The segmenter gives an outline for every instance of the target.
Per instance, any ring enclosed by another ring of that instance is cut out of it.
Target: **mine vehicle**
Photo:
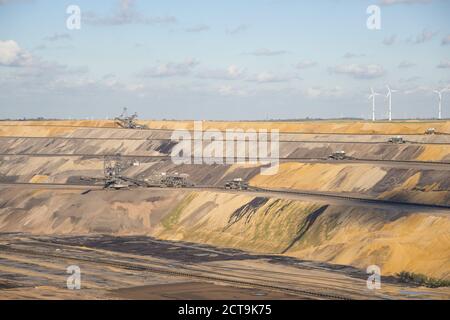
[[[124,163],[119,154],[111,156],[104,156],[104,188],[116,189],[122,189],[130,187],[128,183],[122,179],[122,171],[124,168]]]
[[[193,187],[194,185],[188,181],[187,176],[187,175],[180,174],[182,175],[175,174],[171,175],[162,175],[160,183],[161,188],[162,187],[176,188],[180,188]]]
[[[436,129],[434,128],[428,128],[425,132],[426,135],[432,135],[436,134]]]
[[[336,151],[332,153],[329,157],[329,159],[336,160],[345,160],[347,158],[346,153],[345,151]]]
[[[115,190],[123,189],[127,189],[131,187],[148,187],[148,184],[144,181],[127,177],[122,175],[122,173],[130,164],[122,158],[120,154],[110,155],[104,157],[104,188],[109,189],[117,189]]]
[[[121,180],[119,179],[114,180],[106,181],[105,185],[105,189],[113,189],[117,190],[124,189],[129,189],[130,187],[130,185],[129,184],[125,182],[121,182]]]
[[[405,143],[405,139],[404,141],[403,137],[399,136],[397,136],[389,138],[388,142],[390,143],[397,144],[403,144]]]
[[[241,178],[235,178],[235,179],[228,181],[225,184],[225,189],[234,190],[247,190],[248,188],[248,183],[243,181],[243,179]]]
[[[137,178],[128,177],[123,175],[123,171],[132,166],[136,166],[141,164],[137,160],[129,161],[124,160],[120,154],[113,155],[104,155],[103,165],[104,177],[87,177],[81,176],[79,181],[83,181],[95,184],[102,183],[105,189],[128,189],[132,187],[148,187],[155,186],[148,183],[147,181]]]
[[[138,116],[137,113],[135,113],[129,117],[127,108],[125,107],[123,110],[122,114],[118,117],[115,118],[116,124],[122,128],[131,129],[147,129],[149,128],[145,125],[139,125],[136,121]]]

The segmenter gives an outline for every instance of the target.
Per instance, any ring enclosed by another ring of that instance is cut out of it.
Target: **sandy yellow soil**
[[[1,121],[0,124],[8,125],[21,126],[37,125],[42,126],[67,126],[80,127],[84,126],[91,127],[115,127],[115,124],[113,120],[54,120],[36,121],[25,121]]]
[[[39,126],[27,125],[19,123],[8,125],[6,125],[2,122],[0,122],[0,136],[16,136],[39,137],[44,137],[65,136],[77,130],[77,128],[65,127],[60,126],[50,127]]]
[[[197,185],[210,185],[223,186],[224,181],[240,176],[250,179],[250,185],[270,189],[292,189],[306,191],[310,190],[323,192],[346,193],[384,199],[392,199],[407,202],[434,204],[450,204],[450,170],[425,170],[402,168],[398,169],[378,165],[358,163],[282,163],[277,174],[272,176],[262,176],[258,168],[251,165],[239,165],[214,167],[207,165],[200,165],[189,167],[174,167],[170,161],[162,162],[155,161],[146,163],[141,162],[139,166],[127,168],[124,172],[127,177],[149,178],[160,172],[166,172],[171,171],[188,173],[191,180]],[[5,156],[0,158],[0,176],[15,177],[16,182],[44,182],[65,183],[69,181],[78,181],[76,177],[103,177],[103,158],[62,157],[26,157]]]
[[[277,174],[271,176],[257,175],[250,180],[250,184],[257,187],[266,188],[305,190],[332,192],[340,192],[364,194],[373,194],[382,199],[400,199],[418,203],[441,204],[449,204],[450,196],[447,185],[444,185],[447,176],[443,171],[441,174],[441,181],[435,180],[428,183],[420,183],[421,176],[423,172],[418,172],[406,179],[398,175],[387,176],[388,170],[379,166],[367,164],[343,164],[335,163],[331,164],[323,163],[282,163]],[[378,190],[385,186],[382,181],[389,185],[388,190],[380,193],[372,192],[378,184]],[[420,190],[417,188],[420,184]]]
[[[36,190],[7,189],[0,189],[0,198],[7,199],[0,210],[0,232],[24,232],[49,235],[70,234],[148,235],[162,239],[206,243],[221,247],[230,247],[261,253],[282,254],[303,259],[350,265],[364,269],[371,264],[379,265],[385,275],[405,271],[421,273],[438,278],[450,279],[450,216],[442,211],[437,212],[400,209],[383,209],[323,204],[301,200],[270,198],[234,193],[155,190],[113,191],[93,191],[85,195],[78,191]]]
[[[450,153],[450,145],[427,145],[424,149],[422,153],[416,158],[416,160],[421,161],[438,161],[443,159],[449,155]]]
[[[343,121],[331,120],[329,121],[318,121],[266,122],[244,121],[240,122],[208,121],[203,121],[203,129],[216,129],[221,130],[237,128],[248,129],[277,129],[283,132],[327,133],[344,133],[355,134],[359,133],[370,134],[422,134],[429,128],[435,128],[438,132],[445,133],[450,133],[450,121],[395,121],[391,123],[387,122],[378,122],[374,123],[366,121]],[[35,124],[44,125],[110,127],[116,127],[114,121],[110,120],[80,120],[74,121],[62,120],[60,121],[4,121],[0,124],[9,125],[31,125]],[[146,124],[151,128],[160,129],[193,129],[193,121],[171,121],[149,120],[143,120],[139,123]]]
[[[4,185],[0,190],[0,232],[27,232],[37,234],[81,234],[146,235],[169,240],[181,240],[264,253],[289,255],[300,258],[355,266],[364,269],[369,265],[375,264],[381,266],[383,274],[394,274],[401,271],[417,272],[438,278],[450,279],[450,212],[427,209],[408,209],[375,205],[368,207],[329,200],[322,201],[274,196],[214,191],[143,189],[116,192],[95,190],[88,193],[76,190],[23,189]],[[124,175],[146,177],[159,172],[187,172],[197,185],[223,186],[224,181],[237,177],[249,179],[251,185],[266,188],[343,193],[432,204],[450,204],[450,171],[434,164],[432,168],[393,166],[368,163],[281,163],[278,174],[271,176],[260,176],[258,168],[251,166],[174,166],[171,162],[143,161],[140,166],[126,169]],[[25,136],[46,137],[63,136],[101,138],[90,141],[83,140],[2,138],[3,155],[0,159],[0,177],[3,182],[66,182],[83,176],[102,177],[102,158],[58,156],[17,156],[10,153],[66,153],[105,154],[118,152],[135,154],[139,152],[143,154],[171,147],[154,140],[120,140],[125,136],[139,136],[143,130],[111,130],[114,121],[16,121],[0,122],[0,136]],[[434,127],[439,133],[450,133],[450,121],[423,122],[415,121],[402,122],[324,121],[280,122],[210,122],[203,122],[203,129],[278,129],[283,132],[354,134],[423,134],[427,128]],[[281,154],[328,156],[336,148],[348,148],[347,153],[363,158],[368,155],[385,159],[435,161],[449,160],[449,145],[409,144],[400,145],[351,143],[330,146],[325,142],[317,142],[307,143],[281,144]],[[193,129],[193,121],[142,121],[152,128],[167,129]],[[107,139],[117,134],[122,136],[113,141]]]
[[[383,210],[373,210],[369,213],[365,208],[357,208],[322,206],[307,202],[271,199],[261,205],[255,205],[255,199],[239,195],[205,193],[190,195],[169,217],[171,224],[162,224],[156,235],[165,239],[187,240],[260,252],[280,253],[305,259],[351,265],[364,268],[372,264],[381,266],[384,274],[394,274],[404,270],[421,273],[440,278],[450,278],[450,216],[446,215],[437,216],[419,212],[403,215],[398,212],[387,212]]]
[[[306,241],[305,246],[297,245],[289,254],[307,259],[330,262],[340,264],[349,264],[363,268],[372,263],[381,266],[383,274],[394,274],[402,270],[407,270],[411,272],[422,273],[439,278],[450,278],[450,233],[450,218],[446,216],[430,216],[426,214],[413,214],[385,224],[381,226],[374,223],[366,223],[362,224],[357,221],[348,222],[345,226],[340,226],[330,232],[319,235],[320,244],[315,245]]]
[[[371,188],[385,176],[386,172],[381,167],[365,164],[343,164],[335,163],[331,164],[319,163],[282,163],[277,174],[272,176],[267,176],[259,175],[255,177],[250,181],[251,185],[262,187],[284,188],[306,190],[348,192],[364,192]]]
[[[433,127],[439,132],[450,132],[450,121],[434,122],[395,122],[391,123],[385,122],[374,123],[365,121],[312,121],[290,122],[228,122],[207,121],[203,122],[203,129],[216,129],[220,130],[237,128],[248,129],[277,129],[283,132],[327,133],[347,133],[354,134],[358,133],[373,134],[379,133],[384,134],[423,134],[427,128]],[[147,123],[153,128],[171,129],[176,128],[193,128],[193,123],[185,121],[151,121]]]

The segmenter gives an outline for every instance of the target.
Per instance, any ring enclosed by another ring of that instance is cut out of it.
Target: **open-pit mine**
[[[0,121],[0,299],[382,299],[450,299],[450,121],[278,121],[242,122],[202,121],[202,132],[234,130],[278,130],[277,170],[270,175],[263,174],[264,163],[239,161],[233,164],[226,161],[179,163],[173,162],[173,152],[181,141],[172,140],[174,132],[183,130],[192,133],[190,143],[195,144],[195,123],[191,121],[136,121],[135,116],[122,120],[80,120]],[[207,149],[209,142],[203,139],[200,146]],[[244,158],[252,153],[251,148],[246,148]],[[380,270],[378,275],[369,270]]]

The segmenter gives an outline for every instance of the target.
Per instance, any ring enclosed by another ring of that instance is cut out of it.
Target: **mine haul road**
[[[162,132],[170,132],[182,130],[191,132],[192,130],[185,129],[179,128],[174,129],[162,128],[150,128],[134,129],[124,128],[116,126],[95,126],[81,125],[59,124],[53,124],[45,123],[41,124],[36,122],[31,124],[29,123],[24,124],[20,124],[20,126],[29,127],[54,127],[69,128],[73,128],[100,129],[109,129],[127,131],[134,131],[149,132],[153,131]],[[329,131],[331,132],[320,132],[292,131],[279,131],[279,134],[310,134],[333,135],[352,135],[371,136],[375,135],[382,136],[393,136],[397,135],[408,136],[418,136],[421,134],[415,133],[394,132],[388,133],[361,132],[357,133],[337,132]],[[0,126],[11,127],[15,127],[19,125],[16,123],[12,124],[4,123],[0,122]],[[437,132],[436,135],[450,135],[450,132]],[[207,131],[212,133],[217,132],[222,132],[224,131],[208,129]]]
[[[64,272],[68,264],[79,265],[82,269],[82,298],[109,298],[117,299],[116,290],[128,290],[128,292],[145,291],[150,292],[153,298],[166,299],[175,293],[164,294],[165,289],[182,284],[185,289],[175,294],[180,298],[189,293],[189,287],[197,282],[216,286],[213,292],[216,296],[234,290],[232,298],[239,299],[244,292],[253,299],[261,299],[275,297],[286,299],[328,299],[339,300],[362,299],[405,299],[410,297],[408,292],[416,292],[414,298],[426,298],[431,296],[442,299],[448,298],[448,291],[442,290],[433,292],[400,284],[389,277],[383,278],[383,286],[381,290],[372,291],[366,288],[367,274],[359,269],[317,262],[300,260],[278,255],[254,254],[238,250],[219,248],[193,243],[182,243],[139,236],[63,236],[19,234],[0,234],[0,257],[2,261],[0,267],[3,277],[3,284],[7,290],[0,290],[0,298],[18,296],[39,298],[42,293],[44,298],[59,297],[73,298],[77,291],[63,289],[66,282]],[[184,250],[168,250],[175,246],[182,246]],[[142,287],[142,283],[157,284],[158,289],[151,285]],[[215,299],[203,292],[204,299]],[[131,296],[120,296],[127,299]],[[136,248],[146,248],[142,251]],[[200,293],[193,291],[194,295]]]
[[[320,192],[296,190],[274,189],[252,188],[248,190],[229,190],[214,186],[194,186],[196,187],[176,188],[163,188],[164,190],[173,191],[181,190],[190,191],[210,191],[223,193],[242,194],[258,197],[277,198],[284,199],[299,200],[339,205],[372,207],[375,208],[395,209],[421,210],[426,209],[442,214],[450,214],[450,205],[436,205],[388,200],[348,195],[342,193]],[[16,182],[0,182],[0,187],[7,188],[16,187],[23,188],[46,189],[74,190],[116,192],[125,191],[131,191],[135,189],[152,191],[151,190],[159,187],[150,187],[146,188],[130,186],[130,188],[118,190],[112,189],[106,189],[100,185],[68,183],[38,183]]]
[[[332,160],[325,158],[307,158],[287,157],[283,157],[278,159],[281,163],[288,162],[313,163],[325,163],[338,164],[342,163],[351,164],[373,164],[382,165],[386,167],[399,168],[406,168],[422,170],[450,170],[450,162],[427,161],[389,160],[367,159],[356,159]],[[87,154],[83,153],[77,154],[71,153],[67,154],[59,153],[0,153],[0,157],[12,157],[16,156],[39,157],[70,157],[101,158],[114,155],[114,153],[108,154]],[[170,160],[172,156],[166,155],[142,155],[138,154],[134,155],[128,154],[119,154],[123,158],[159,160]],[[263,158],[261,159],[256,159],[253,161],[266,161],[267,164],[273,159],[267,158]],[[235,158],[235,162],[244,161],[249,161],[249,158]],[[204,157],[203,160],[217,160],[221,158],[212,158]],[[223,164],[227,162],[222,158]]]
[[[170,141],[174,140],[170,138],[152,137],[144,137],[140,138],[134,137],[85,137],[63,136],[0,136],[0,139],[22,139],[45,140],[68,140],[66,141],[75,140],[102,141],[160,141],[162,142]],[[317,139],[300,140],[279,139],[278,142],[286,143],[323,144],[353,144],[386,145],[394,145],[386,140],[382,141],[373,141],[365,140],[367,141],[355,140],[350,141],[344,140],[326,140],[318,139],[317,136],[324,135],[328,137],[330,135],[324,134],[316,134],[313,136]],[[450,145],[450,142],[415,141],[411,140],[405,140],[405,144],[424,145]],[[190,138],[185,141],[198,141],[203,139],[199,139]],[[247,141],[249,140],[235,139],[235,141]],[[217,141],[226,141],[224,140],[214,140]],[[308,136],[313,134],[304,134]],[[208,139],[203,141],[208,142]],[[360,136],[359,134],[353,136]]]

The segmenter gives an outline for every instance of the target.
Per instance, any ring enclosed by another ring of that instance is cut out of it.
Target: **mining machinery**
[[[343,160],[348,159],[346,152],[341,150],[342,151],[336,151],[332,153],[329,157],[329,159],[334,160]]]
[[[405,139],[404,141],[403,137],[399,136],[397,136],[389,138],[388,142],[390,143],[397,144],[403,144],[405,143]]]
[[[129,162],[123,160],[120,154],[117,154],[112,156],[105,156],[104,161],[104,187],[111,189],[127,189],[131,187],[149,187],[150,185],[145,181],[128,177],[122,175],[122,173],[126,168],[130,166],[134,166],[138,163],[136,160]]]
[[[235,179],[228,181],[225,184],[225,189],[232,190],[247,190],[248,188],[248,183],[246,182],[241,178],[235,178]]]
[[[118,117],[115,118],[115,122],[119,127],[129,129],[147,129],[149,128],[145,125],[141,125],[136,122],[138,116],[136,112],[130,116],[128,114],[128,109],[125,107],[123,110],[122,114]]]
[[[107,188],[118,189],[129,188],[130,184],[122,177],[122,172],[125,166],[119,154],[111,156],[105,156],[104,161],[104,187]]]
[[[436,129],[434,128],[428,128],[425,132],[426,135],[433,135],[437,134]]]
[[[179,188],[193,187],[195,185],[194,184],[188,181],[188,175],[186,174],[180,174],[177,173],[173,174],[162,174],[160,178],[160,182],[159,183],[160,187]]]
[[[128,177],[123,175],[123,171],[129,167],[141,165],[137,160],[125,161],[119,153],[114,155],[108,155],[104,157],[104,162],[103,166],[104,176],[103,178],[86,177],[80,177],[80,180],[96,183],[103,183],[105,189],[128,189],[132,187],[139,187],[148,188],[152,187],[171,188],[182,188],[193,187],[196,185],[188,180],[189,174],[170,173],[172,174],[162,173],[146,178],[142,177],[134,178]]]

